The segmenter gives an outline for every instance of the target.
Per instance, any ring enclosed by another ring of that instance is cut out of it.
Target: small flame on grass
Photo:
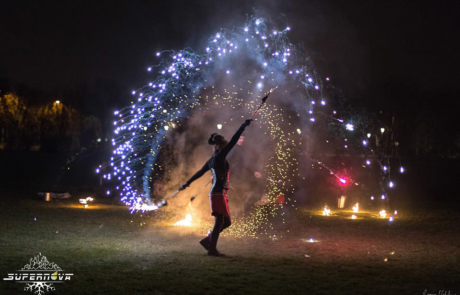
[[[354,213],[358,213],[359,211],[359,203],[356,203],[355,207],[354,205],[353,207],[353,211]]]
[[[175,223],[174,222],[174,226],[191,226],[192,224],[192,215],[190,214],[186,214],[186,215],[185,219],[179,221]]]
[[[88,208],[89,206],[89,202],[91,202],[95,200],[91,197],[88,197],[84,199],[79,199],[79,203],[84,205],[84,208]]]

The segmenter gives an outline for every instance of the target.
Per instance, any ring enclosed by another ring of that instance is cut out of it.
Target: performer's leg
[[[210,244],[210,240],[212,232],[209,232],[207,236],[198,242],[207,250],[209,250]],[[225,229],[231,226],[231,220],[230,216],[223,216],[223,224],[219,232],[220,233]]]
[[[220,232],[221,232],[225,229],[231,226],[231,220],[230,216],[223,216],[224,220],[223,218],[223,225]]]
[[[210,252],[216,252],[217,240],[218,242],[219,235],[222,229],[222,227],[224,223],[224,217],[222,214],[214,213],[215,219],[215,221],[213,229],[210,236],[209,251]]]

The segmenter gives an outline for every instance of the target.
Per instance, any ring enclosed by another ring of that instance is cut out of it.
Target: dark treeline
[[[87,148],[109,140],[111,131],[113,110],[127,102],[122,102],[122,91],[114,81],[108,80],[98,80],[93,82],[80,84],[70,91],[44,92],[25,85],[10,86],[6,83],[0,84],[0,149],[6,151],[53,151],[63,152],[76,151],[82,148]]]
[[[111,139],[113,111],[129,103],[130,98],[125,89],[113,80],[98,80],[91,82],[78,84],[73,90],[50,92],[44,92],[25,85],[9,86],[4,80],[0,85],[0,149],[6,151],[10,150],[21,151],[53,151],[70,152],[97,145]],[[389,154],[395,157],[419,157],[434,156],[444,158],[457,158],[460,154],[460,131],[455,124],[459,107],[459,93],[450,92],[424,93],[417,91],[410,91],[410,87],[393,86],[392,91],[395,95],[388,99],[378,99],[382,102],[377,104],[369,99],[371,107],[366,107],[366,102],[357,103],[368,110],[369,115],[374,117],[375,126],[369,126],[375,133],[382,127],[392,136],[388,138]],[[420,98],[418,104],[406,103],[404,96],[416,96]]]

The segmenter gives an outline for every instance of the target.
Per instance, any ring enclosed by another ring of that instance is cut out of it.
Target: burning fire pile
[[[190,214],[186,214],[186,215],[185,219],[178,221],[175,223],[174,222],[174,226],[192,226],[192,215]]]

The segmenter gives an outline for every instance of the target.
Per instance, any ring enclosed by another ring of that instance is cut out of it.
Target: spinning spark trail
[[[164,140],[196,112],[204,112],[213,104],[230,112],[236,108],[241,108],[242,116],[247,118],[255,111],[261,98],[269,89],[279,85],[280,89],[272,96],[280,96],[275,102],[271,102],[258,113],[260,117],[256,120],[275,144],[266,162],[265,171],[269,179],[278,180],[265,182],[271,206],[261,206],[255,209],[245,218],[230,228],[234,235],[255,235],[257,230],[270,228],[269,217],[285,204],[275,206],[276,197],[286,195],[288,203],[293,203],[290,197],[294,191],[294,178],[300,177],[296,156],[306,152],[302,140],[319,121],[330,123],[345,132],[364,130],[363,126],[350,123],[337,115],[347,116],[345,112],[330,110],[333,100],[327,101],[328,94],[323,81],[316,73],[312,64],[303,51],[292,45],[287,37],[290,27],[279,29],[267,19],[251,17],[244,27],[233,30],[222,29],[211,37],[201,54],[186,48],[178,52],[170,51],[157,52],[158,64],[147,68],[147,72],[152,76],[151,82],[139,89],[132,91],[133,99],[131,105],[115,112],[113,147],[113,154],[110,159],[111,172],[104,174],[104,179],[115,180],[122,200],[133,212],[159,209],[151,200],[152,185],[160,175],[166,173],[164,165],[159,157],[164,146]],[[367,161],[369,167],[372,161],[381,163],[383,179],[389,181],[390,168],[388,158],[381,160],[369,143],[370,136],[358,139],[371,157]],[[342,181],[342,177],[322,161],[309,157],[320,164]]]

